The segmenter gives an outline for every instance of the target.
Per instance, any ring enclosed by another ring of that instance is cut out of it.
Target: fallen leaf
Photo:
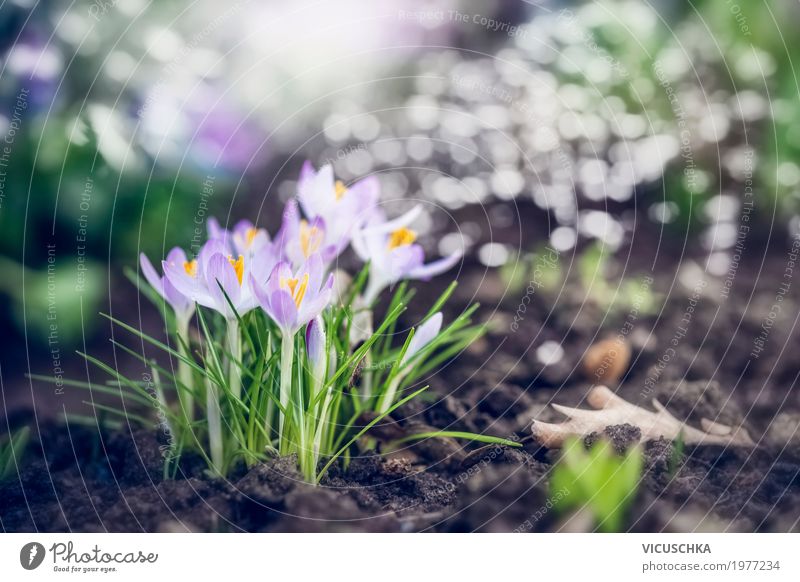
[[[594,386],[587,396],[587,401],[593,410],[573,408],[555,404],[551,405],[554,409],[568,417],[567,421],[560,423],[549,423],[534,421],[531,428],[534,440],[548,448],[560,448],[568,437],[578,437],[583,438],[593,433],[604,431],[607,426],[629,424],[641,429],[641,441],[652,441],[662,437],[673,441],[681,438],[686,445],[713,445],[755,447],[755,443],[744,428],[730,426],[705,419],[701,419],[702,430],[687,425],[672,415],[656,400],[652,400],[656,411],[652,412],[628,402],[615,394],[607,386]]]

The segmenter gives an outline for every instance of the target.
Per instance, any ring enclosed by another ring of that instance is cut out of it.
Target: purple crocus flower
[[[355,232],[359,229],[371,218],[377,207],[380,191],[380,183],[374,175],[358,181],[348,187],[341,181],[335,180],[331,164],[325,165],[317,172],[308,160],[302,168],[298,183],[298,198],[304,214],[311,219],[321,218],[326,226],[323,247],[332,246],[337,255],[344,250]]]
[[[287,258],[294,267],[298,267],[308,260],[312,255],[319,254],[324,264],[330,263],[346,246],[349,240],[331,242],[325,220],[320,215],[308,221],[301,218],[296,200],[289,200],[285,206],[281,229],[276,239],[276,245],[281,249],[281,254]]]
[[[443,317],[441,312],[437,312],[421,325],[417,328],[399,365],[402,370],[397,374],[377,400],[376,405],[376,409],[379,413],[383,413],[387,412],[394,402],[399,386],[411,369],[403,369],[410,360],[433,341],[439,334],[441,330]]]
[[[215,217],[209,217],[207,221],[207,231],[209,239],[216,239],[226,241],[226,245],[229,240],[230,231],[222,227],[219,222]]]
[[[275,266],[266,284],[260,284],[253,276],[250,280],[253,293],[259,304],[281,329],[284,334],[292,336],[303,326],[319,315],[329,303],[332,296],[333,277],[332,273],[323,284],[325,267],[320,256],[315,253],[294,273],[289,263],[282,261]]]
[[[425,264],[423,247],[416,243],[417,233],[407,227],[420,215],[421,207],[417,206],[402,216],[392,221],[386,221],[378,210],[375,215],[373,222],[353,237],[353,248],[363,261],[370,261],[370,281],[364,297],[367,304],[375,300],[382,290],[402,279],[418,279],[427,280],[451,268],[461,258],[462,252],[456,252],[447,257]]]
[[[215,309],[229,319],[236,318],[225,296],[229,299],[238,314],[242,315],[256,307],[257,302],[251,290],[251,285],[242,283],[253,279],[263,283],[277,261],[270,244],[247,256],[240,254],[236,257],[228,253],[230,249],[225,240],[219,239],[210,239],[201,249],[196,259],[178,264],[163,263],[165,275],[174,287],[193,301],[205,307]]]
[[[308,323],[305,334],[307,355],[312,367],[315,371],[321,367],[324,369],[326,358],[326,339],[325,335],[324,324],[321,317],[317,316]]]
[[[271,244],[269,235],[265,229],[256,227],[251,221],[244,219],[237,222],[232,231],[221,227],[219,223],[214,217],[208,219],[207,227],[209,239],[221,240],[229,250],[230,254],[250,256],[260,251],[265,247]]]
[[[140,253],[140,262],[142,271],[147,281],[172,308],[180,323],[186,324],[194,313],[195,303],[175,288],[166,276],[160,276],[144,253]],[[183,265],[187,260],[186,254],[182,249],[175,247],[168,254],[165,262],[175,265]]]
[[[441,330],[443,321],[443,317],[441,312],[437,312],[421,325],[417,328],[415,333],[411,340],[402,360],[401,365],[406,363],[438,336]]]

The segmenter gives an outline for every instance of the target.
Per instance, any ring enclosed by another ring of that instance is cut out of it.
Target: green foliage
[[[135,338],[132,344],[113,339],[114,347],[143,364],[140,378],[129,377],[89,354],[80,354],[112,379],[104,384],[70,381],[65,383],[91,392],[89,404],[109,418],[159,428],[164,434],[165,475],[174,475],[181,456],[190,451],[200,455],[215,474],[226,475],[239,463],[254,464],[274,454],[297,455],[299,470],[308,482],[318,482],[338,458],[348,459],[354,449],[371,440],[359,441],[370,429],[404,403],[422,394],[427,387],[419,385],[424,378],[484,333],[484,326],[470,324],[476,305],[463,312],[412,357],[404,358],[415,330],[397,333],[399,321],[415,292],[404,283],[398,285],[377,328],[364,341],[353,343],[353,330],[365,313],[372,317],[373,312],[358,300],[368,271],[366,267],[339,303],[324,312],[327,362],[310,362],[304,332],[285,339],[266,313],[256,309],[228,323],[215,312],[198,307],[195,334],[182,333],[168,317],[169,340],[165,343],[123,322],[107,317],[118,327]],[[450,436],[481,442],[511,444],[503,439],[468,433],[416,434],[416,438]],[[456,288],[454,283],[437,299],[422,322],[438,311]],[[118,405],[102,404],[94,399],[97,394],[119,398]],[[281,405],[281,390],[288,392],[287,407]],[[146,294],[163,308],[163,301],[153,293]]]
[[[236,185],[223,173],[214,177],[214,195],[206,202],[199,196],[207,173],[186,165],[174,169],[155,164],[141,148],[133,147],[131,157],[146,163],[129,163],[124,170],[113,166],[99,152],[97,139],[85,114],[79,116],[72,110],[57,111],[50,115],[32,109],[26,113],[22,129],[13,145],[13,164],[3,169],[4,197],[0,214],[0,266],[7,276],[0,280],[0,293],[9,297],[15,306],[10,313],[18,330],[33,326],[32,338],[47,338],[49,322],[45,317],[48,304],[48,262],[51,258],[44,244],[31,245],[32,233],[53,233],[42,240],[53,244],[60,342],[64,345],[77,344],[85,333],[90,333],[96,318],[81,319],[81,304],[85,313],[96,313],[101,299],[106,296],[106,263],[110,255],[124,263],[135,261],[140,251],[154,256],[177,243],[187,247],[194,235],[200,204],[217,205],[228,197]],[[25,273],[26,309],[22,308],[22,287],[19,282]],[[18,262],[24,254],[25,266]]]
[[[30,429],[27,427],[23,427],[16,432],[0,439],[0,482],[2,482],[16,473],[24,455],[30,436]]]
[[[550,482],[550,496],[554,506],[561,512],[585,509],[592,513],[598,530],[606,532],[617,532],[623,530],[627,511],[633,502],[639,485],[643,462],[642,450],[638,446],[629,450],[623,455],[618,455],[609,441],[601,440],[597,442],[587,451],[581,439],[573,439],[565,443],[561,458],[552,471]]]
[[[577,284],[581,286],[590,300],[612,315],[625,314],[634,311],[642,316],[657,313],[662,298],[651,289],[652,280],[646,277],[633,277],[625,278],[618,282],[613,281],[611,265],[612,254],[606,246],[596,242],[587,246],[579,255],[575,263],[574,276]],[[546,246],[542,246],[532,253],[520,255],[516,261],[511,261],[502,267],[501,275],[511,294],[516,295],[532,292],[557,293],[570,273],[565,273],[560,256],[556,251]]]
[[[541,289],[547,292],[555,292],[563,281],[563,271],[558,254],[555,250],[543,245],[533,252],[519,255],[516,260],[507,262],[501,269],[501,275],[511,293],[517,294],[525,291],[525,289]]]
[[[395,445],[431,438],[455,438],[488,444],[493,444],[518,448],[523,444],[508,439],[459,431],[431,431],[429,432],[416,433],[393,441]]]
[[[72,261],[72,256],[53,257],[53,268],[37,270],[24,267],[16,262],[0,255],[0,270],[5,274],[0,280],[0,293],[6,293],[14,307],[11,312],[20,330],[27,327],[31,339],[47,342],[54,322],[58,323],[59,341],[67,346],[78,346],[84,335],[85,324],[83,313],[94,311],[106,293],[105,267],[100,263],[88,260],[82,263],[80,272],[75,267],[76,263],[62,266],[62,261]],[[24,287],[19,283],[24,280]]]
[[[678,437],[674,442],[668,462],[668,472],[670,476],[674,476],[677,472],[684,459],[685,449],[686,447],[684,434],[682,430],[678,436]]]
[[[610,263],[611,255],[606,246],[599,243],[595,243],[586,247],[577,261],[577,274],[580,282],[588,296],[606,311],[613,314],[628,313],[635,310],[639,314],[652,314],[656,312],[662,299],[653,291],[650,285],[652,281],[646,278],[640,279],[629,278],[623,279],[617,284],[610,283]]]

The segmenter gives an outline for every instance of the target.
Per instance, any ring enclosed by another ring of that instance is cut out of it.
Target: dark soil
[[[0,526],[6,531],[583,531],[593,529],[592,521],[555,514],[548,502],[548,475],[559,453],[539,447],[527,437],[533,419],[551,422],[562,420],[547,404],[581,405],[592,382],[581,375],[580,359],[587,348],[600,339],[617,335],[629,313],[609,313],[588,301],[572,282],[561,292],[534,296],[516,333],[509,330],[522,296],[509,291],[497,273],[469,263],[461,273],[461,285],[451,305],[464,305],[478,298],[484,305],[477,317],[493,321],[492,331],[429,380],[430,394],[396,412],[397,431],[428,427],[479,432],[521,440],[522,449],[471,445],[433,438],[383,456],[370,455],[354,458],[346,471],[335,466],[319,488],[303,484],[288,457],[257,466],[226,480],[208,478],[199,464],[187,458],[177,479],[163,480],[157,435],[145,432],[110,433],[43,423],[21,473],[0,486]],[[701,417],[746,427],[758,445],[754,450],[704,446],[679,452],[666,440],[647,443],[644,476],[628,520],[629,530],[643,531],[798,531],[800,515],[800,405],[797,398],[797,354],[800,337],[789,314],[798,312],[793,299],[785,299],[783,314],[771,329],[767,349],[756,360],[749,355],[782,277],[784,255],[772,251],[759,274],[758,265],[742,265],[730,296],[721,298],[718,280],[710,278],[667,365],[658,366],[686,310],[691,288],[682,288],[677,276],[692,260],[659,267],[652,289],[667,296],[662,312],[638,315],[626,339],[633,351],[632,364],[620,384],[610,386],[631,403],[650,408],[655,397],[676,416],[698,427]],[[586,439],[609,438],[620,452],[638,440],[638,428],[622,424]],[[536,359],[535,349],[548,339],[563,345],[562,360],[545,366]],[[637,244],[627,263],[626,276],[644,272],[651,259],[643,250],[657,245]],[[432,296],[445,283],[434,281],[426,287]]]

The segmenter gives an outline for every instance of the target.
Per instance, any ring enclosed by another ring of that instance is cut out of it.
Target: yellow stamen
[[[185,261],[183,265],[186,273],[192,277],[196,277],[197,273],[197,261],[198,260],[194,259],[190,261]]]
[[[335,183],[335,189],[334,191],[336,200],[338,201],[341,200],[348,190],[342,181],[338,180]]]
[[[303,277],[302,282],[297,278],[280,278],[280,286],[285,289],[288,289],[298,309],[302,302],[307,289],[309,278],[309,274],[306,273]]]
[[[244,266],[244,259],[242,255],[239,255],[237,259],[234,260],[232,256],[228,256],[228,260],[231,265],[234,269],[240,286],[242,285]]]
[[[417,235],[414,231],[404,227],[402,227],[392,232],[389,238],[388,247],[391,250],[401,246],[407,246],[415,242]]]
[[[317,226],[309,227],[307,220],[301,220],[299,234],[300,244],[303,255],[307,258],[318,251],[323,241],[323,233]]]
[[[252,244],[260,229],[253,227],[246,229],[245,235],[246,245],[249,248]]]

